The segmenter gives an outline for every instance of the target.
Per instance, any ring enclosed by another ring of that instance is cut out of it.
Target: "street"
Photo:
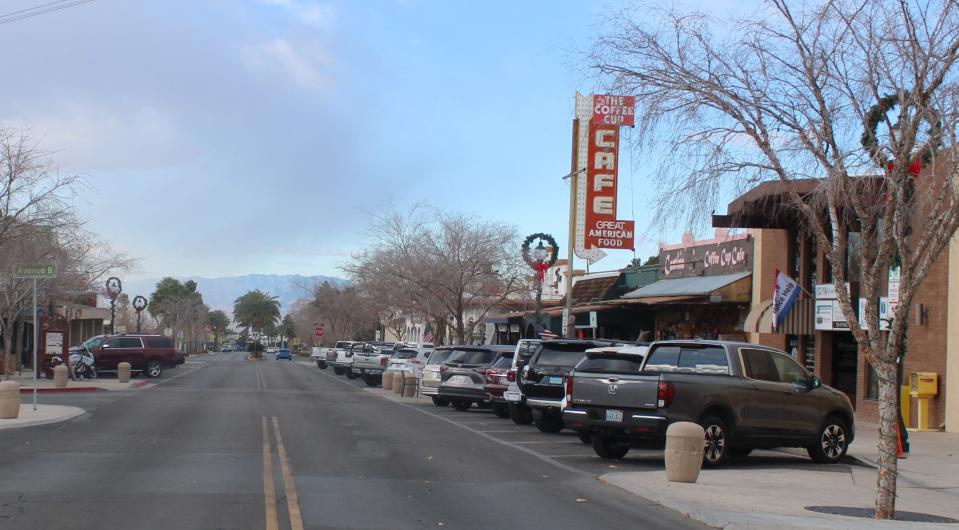
[[[572,434],[545,435],[531,426],[519,427],[482,409],[463,413],[422,404],[397,403],[366,390],[361,380],[349,381],[298,361],[247,361],[245,352],[202,356],[166,373],[156,387],[143,390],[43,396],[43,403],[74,404],[90,412],[66,423],[3,432],[0,442],[0,526],[4,529],[204,528],[237,529],[360,528],[703,528],[685,517],[595,479],[610,468]]]

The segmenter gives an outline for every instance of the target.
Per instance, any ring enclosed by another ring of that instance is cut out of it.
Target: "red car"
[[[509,418],[509,408],[504,396],[508,384],[507,377],[511,368],[512,360],[512,356],[499,356],[486,371],[486,383],[484,388],[488,399],[492,405],[492,410],[497,417],[504,418]]]
[[[90,349],[94,356],[97,372],[116,372],[120,362],[129,362],[132,373],[139,373],[149,378],[160,377],[164,368],[173,368],[180,364],[180,359],[170,338],[160,335],[132,335],[122,334],[105,338],[100,345]]]

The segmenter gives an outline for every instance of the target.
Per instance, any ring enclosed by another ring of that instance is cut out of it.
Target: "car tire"
[[[438,407],[443,407],[443,408],[447,407],[450,403],[447,399],[434,396],[433,395],[432,400],[433,404]]]
[[[733,458],[745,458],[749,456],[753,450],[753,448],[747,447],[740,447],[734,448],[729,449],[729,456]]]
[[[371,375],[369,374],[364,377],[365,382],[368,386],[373,387],[380,385],[382,381],[381,375]]]
[[[347,378],[352,380],[357,378],[358,377],[350,368],[346,368],[345,371]]]
[[[591,443],[594,450],[598,456],[604,459],[621,459],[627,454],[630,449],[630,444],[627,439],[610,437],[608,436],[593,435],[591,438]]]
[[[154,378],[159,377],[162,373],[163,369],[163,365],[161,361],[157,359],[150,359],[147,363],[144,373],[148,378]]]
[[[344,373],[344,369],[340,367],[334,367],[333,370],[335,375],[343,375]]]
[[[476,406],[481,409],[488,409],[492,408],[493,404],[489,402],[485,402],[481,401],[476,403]]]
[[[528,407],[522,404],[516,403],[509,403],[509,417],[516,425],[528,425],[533,422],[532,413]]]
[[[725,459],[729,453],[729,433],[727,425],[721,418],[714,416],[707,416],[699,423],[705,430],[704,450],[703,467],[718,467]]]
[[[471,407],[471,403],[467,401],[453,401],[452,404],[454,409],[458,411],[467,411]]]
[[[504,404],[497,403],[492,405],[492,410],[495,416],[499,418],[510,418],[510,412],[508,406]]]
[[[577,431],[577,436],[582,443],[587,445],[591,444],[592,436],[590,432],[582,431]]]
[[[549,414],[544,414],[535,419],[534,423],[538,430],[544,433],[552,434],[559,433],[565,427],[562,418]]]
[[[317,361],[317,365],[319,369],[326,369],[327,367],[325,362],[323,361]]]
[[[817,434],[816,444],[807,448],[807,452],[812,460],[818,463],[833,464],[839,462],[846,453],[848,446],[848,427],[845,421],[835,416],[830,416],[824,421]]]

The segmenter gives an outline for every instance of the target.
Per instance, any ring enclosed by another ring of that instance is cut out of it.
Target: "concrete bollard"
[[[394,377],[397,372],[391,371],[384,371],[382,375],[382,389],[392,391],[394,384]]]
[[[131,367],[130,363],[126,362],[120,362],[118,365],[118,370],[117,375],[119,383],[129,383],[131,376]]]
[[[415,397],[416,393],[416,385],[417,381],[416,377],[415,372],[411,371],[403,371],[402,375],[404,382],[404,387],[402,397]]]
[[[19,416],[20,402],[19,384],[13,381],[4,381],[0,383],[0,419],[15,419]]]
[[[67,386],[69,375],[69,371],[66,365],[61,364],[53,367],[53,376],[54,386],[58,388],[63,388]]]
[[[666,436],[665,461],[667,481],[675,482],[696,483],[701,469],[703,458],[705,431],[700,425],[689,422],[678,422],[670,425],[667,429]]]
[[[404,386],[404,380],[402,372],[395,372],[393,379],[393,392],[398,395],[402,397]]]

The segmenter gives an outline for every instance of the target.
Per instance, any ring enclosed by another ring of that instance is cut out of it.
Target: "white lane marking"
[[[555,467],[584,477],[595,478],[594,474],[587,472],[557,461],[548,456],[544,455],[533,450],[511,442],[507,442],[487,434],[482,431],[467,426],[433,413],[428,410],[394,400],[380,394],[374,394],[394,403],[399,406],[405,407],[418,412],[435,418],[441,421],[449,423],[483,438],[503,446],[510,447],[516,450],[527,454]],[[322,375],[341,383],[351,388],[362,390],[362,389],[336,377],[323,373]]]
[[[204,368],[209,365],[205,362],[203,366],[199,366],[188,371],[169,378],[163,379],[156,382],[155,384],[158,385],[171,381],[189,374]]]

